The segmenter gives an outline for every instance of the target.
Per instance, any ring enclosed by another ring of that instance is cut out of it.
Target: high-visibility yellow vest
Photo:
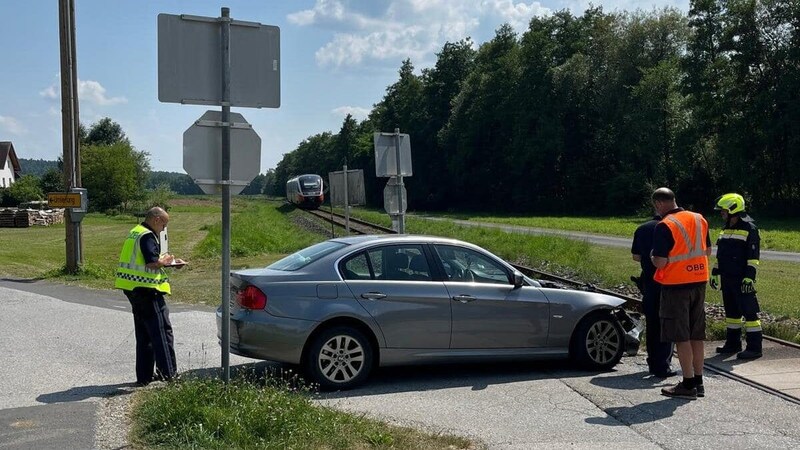
[[[122,249],[119,259],[118,267],[116,272],[115,287],[118,289],[129,290],[139,287],[151,288],[170,295],[171,291],[168,277],[165,271],[161,268],[154,270],[147,268],[145,260],[140,248],[140,241],[143,236],[153,232],[140,224],[131,229]]]
[[[668,255],[668,262],[666,266],[655,271],[654,280],[663,285],[671,285],[707,282],[709,278],[708,258],[706,253],[707,247],[706,239],[708,231],[708,225],[705,219],[699,214],[687,211],[682,211],[666,216],[661,222],[669,228],[675,244]]]

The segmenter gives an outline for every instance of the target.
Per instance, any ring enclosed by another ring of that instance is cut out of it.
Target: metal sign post
[[[348,171],[346,163],[343,167],[344,177],[343,175],[344,189],[344,199],[345,221],[345,226],[347,235],[351,234],[350,233],[350,209],[349,202],[348,177],[347,175]]]
[[[206,193],[221,193],[222,198],[221,349],[222,378],[227,383],[230,379],[230,286],[231,194],[240,192],[259,172],[260,160],[260,139],[241,115],[230,112],[231,106],[279,108],[280,104],[280,31],[278,27],[230,19],[230,8],[221,7],[221,17],[158,14],[158,97],[160,101],[187,104],[220,105],[221,112],[209,111],[184,134],[184,167]],[[238,159],[232,165],[231,154],[232,128]]]
[[[222,115],[221,120],[224,124],[222,128],[222,175],[221,179],[222,189],[222,280],[222,354],[221,361],[223,374],[222,378],[226,384],[230,379],[230,234],[230,143],[230,21],[229,8],[223,6],[221,10],[222,70]]]
[[[397,203],[402,206],[403,203],[403,196],[405,189],[404,187],[400,161],[400,129],[395,127],[395,154],[398,164],[396,165],[398,182],[396,189]],[[398,234],[405,234],[405,209],[401,208],[397,223],[397,230]]]
[[[399,128],[395,128],[394,133],[374,132],[374,145],[376,157],[376,177],[391,177],[384,190],[384,208],[392,219],[392,228],[400,234],[405,234],[406,191],[404,185],[403,177],[412,176],[410,141],[410,135],[400,133]]]

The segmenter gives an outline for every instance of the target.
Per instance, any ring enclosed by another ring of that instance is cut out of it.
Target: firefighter
[[[726,318],[726,341],[723,346],[716,348],[716,352],[722,354],[737,353],[737,359],[754,359],[762,356],[762,329],[758,314],[760,310],[757,299],[755,286],[757,268],[759,264],[760,238],[758,230],[752,218],[746,213],[744,197],[735,193],[729,193],[717,198],[715,209],[720,211],[725,224],[717,241],[717,260],[712,270],[710,285],[713,290],[721,289]],[[741,331],[743,319],[746,333],[746,348],[742,352]]]

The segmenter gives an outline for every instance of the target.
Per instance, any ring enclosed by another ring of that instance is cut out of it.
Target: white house
[[[12,142],[5,141],[7,142],[0,142],[0,188],[10,187],[21,174],[21,169]]]

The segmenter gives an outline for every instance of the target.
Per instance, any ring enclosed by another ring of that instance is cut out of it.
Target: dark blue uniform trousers
[[[144,288],[137,288],[132,291],[123,291],[131,303],[134,320],[136,347],[136,383],[145,384],[149,383],[153,380],[154,363],[160,379],[171,379],[177,374],[176,358],[174,348],[173,330],[169,318],[169,311],[164,299],[164,294],[154,289]]]
[[[661,327],[659,315],[661,286],[653,281],[645,280],[643,284],[644,289],[643,298],[643,309],[645,314],[646,324],[646,340],[647,362],[650,372],[654,374],[663,374],[670,370],[670,366],[673,352],[673,342],[661,342]]]

